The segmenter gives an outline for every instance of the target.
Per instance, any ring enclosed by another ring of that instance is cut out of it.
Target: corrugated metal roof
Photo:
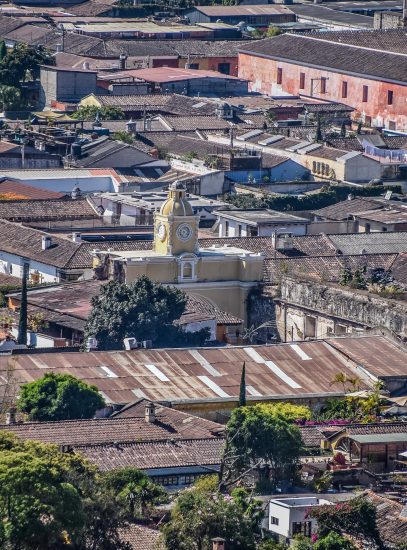
[[[384,337],[377,336],[373,337],[347,338],[333,338],[327,340],[328,345],[332,346],[347,356],[358,365],[362,365],[366,369],[374,376],[384,378],[390,376],[407,376],[407,358],[405,349],[397,345]]]
[[[358,435],[350,435],[349,438],[357,443],[366,444],[394,443],[399,442],[407,442],[407,431],[404,433],[394,433],[380,434]]]
[[[331,384],[337,373],[347,372],[354,377],[355,372],[350,362],[324,341],[315,341],[295,344],[283,344],[266,346],[189,349],[164,349],[111,352],[34,354],[0,357],[0,373],[13,366],[16,380],[20,384],[36,380],[48,372],[69,373],[78,378],[95,385],[104,393],[109,401],[115,403],[127,403],[133,401],[136,395],[159,401],[210,400],[231,398],[236,399],[239,393],[242,364],[246,363],[246,384],[252,387],[254,392],[265,398],[285,396],[336,395],[344,393],[341,384]],[[362,339],[367,353],[374,345],[374,337]],[[361,382],[361,389],[367,389],[371,383]],[[383,364],[379,355],[378,365]],[[112,375],[101,367],[107,367]],[[407,355],[403,355],[406,364]],[[380,366],[372,365],[378,370]]]

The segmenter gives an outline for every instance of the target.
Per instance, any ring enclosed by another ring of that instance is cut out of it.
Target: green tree
[[[267,478],[274,488],[279,480],[289,480],[295,476],[301,447],[301,436],[298,427],[266,407],[259,405],[247,407],[239,407],[232,412],[231,418],[226,427],[226,441],[224,454],[219,475],[220,488],[226,488],[235,484],[245,477],[251,471],[258,468],[261,464],[266,466],[268,471]]]
[[[112,500],[112,495],[106,491],[101,483],[101,474],[85,460],[75,453],[60,453],[56,446],[21,440],[7,432],[0,432],[0,546],[2,550],[59,550],[65,549],[86,550],[130,550],[128,545],[121,542],[118,530],[123,525],[119,504]]]
[[[84,418],[92,418],[97,410],[103,408],[105,405],[104,401],[97,388],[89,385],[68,374],[61,374],[47,373],[40,379],[22,386],[18,403],[18,408],[23,412],[29,414],[30,420],[43,421],[49,421],[66,420]]]
[[[4,39],[1,41],[0,42],[0,62],[4,59],[7,54],[7,50]]]
[[[277,36],[281,34],[281,29],[270,24],[265,34],[266,39],[267,38],[271,38]]]
[[[121,141],[130,145],[135,143],[135,139],[132,135],[125,131],[118,131],[114,133],[113,132],[112,137],[114,140]]]
[[[226,539],[226,545],[229,550],[235,550],[239,549],[254,550],[256,536],[263,513],[259,502],[251,500],[244,489],[233,491],[231,497],[226,497],[216,489],[216,478],[212,478],[203,484],[198,484],[192,488],[184,490],[178,498],[174,507],[171,511],[169,522],[164,526],[163,531],[167,550],[211,550],[211,538],[220,537]]]
[[[0,98],[3,110],[17,110],[24,107],[24,103],[21,98],[21,93],[20,89],[14,86],[9,86],[3,85],[5,86],[0,86]]]
[[[97,116],[101,120],[121,120],[125,118],[125,114],[122,109],[118,107],[108,106],[99,107],[94,105],[90,105],[86,106],[80,106],[71,116],[75,119],[83,120],[87,121],[91,121],[95,120]]]
[[[346,502],[338,503],[334,506],[330,505],[325,505],[315,508],[310,511],[309,516],[315,519],[318,524],[318,537],[323,538],[333,533],[343,536],[346,535],[363,542],[364,545],[371,545],[382,548],[383,546],[376,524],[376,507],[363,496],[359,496]],[[320,547],[324,550],[329,547]]]
[[[110,493],[122,512],[122,517],[127,520],[132,521],[149,518],[156,505],[167,501],[167,495],[164,489],[150,480],[147,475],[133,467],[127,467],[122,469],[108,472],[103,476],[103,485]]]
[[[239,407],[244,406],[246,406],[246,379],[245,374],[246,376],[245,367],[245,363],[244,361],[242,369],[240,385],[239,394]]]
[[[321,538],[316,541],[312,548],[314,550],[356,550],[356,546],[348,539],[334,532],[329,532],[326,536]]]
[[[40,65],[44,64],[49,65],[55,65],[55,60],[51,53],[46,50],[41,46],[36,47],[23,44],[17,44],[14,48],[7,53],[0,63],[0,81],[3,85],[12,86],[19,86],[19,82],[23,82],[29,79],[38,79],[40,72]]]
[[[152,340],[153,344],[165,347],[176,347],[184,345],[203,345],[209,337],[209,331],[205,329],[194,333],[187,333],[173,323],[181,317],[186,308],[187,296],[178,289],[153,282],[143,275],[128,285],[115,281],[111,281],[102,287],[100,295],[92,298],[92,310],[88,318],[85,329],[85,338],[93,336],[97,339],[100,349],[123,349],[123,338],[133,337],[140,341],[147,340]]]
[[[27,299],[27,286],[28,268],[27,264],[24,264],[23,267],[22,288],[21,297],[19,317],[19,321],[18,336],[17,342],[21,345],[27,345],[27,329],[28,317],[27,306],[28,308]]]

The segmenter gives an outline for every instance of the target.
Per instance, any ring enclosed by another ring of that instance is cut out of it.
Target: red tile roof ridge
[[[166,444],[179,445],[200,442],[210,442],[223,440],[223,438],[206,437],[194,438],[177,438],[174,436],[173,438],[153,439],[144,439],[141,441],[120,441],[84,444],[75,443],[69,446],[76,449],[101,448],[105,447],[107,448],[119,446],[125,447],[149,445],[154,444]]]

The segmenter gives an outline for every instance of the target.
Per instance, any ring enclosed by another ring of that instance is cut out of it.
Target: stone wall
[[[367,292],[347,288],[336,285],[319,283],[312,281],[302,280],[291,277],[283,277],[281,284],[281,299],[284,303],[309,309],[319,313],[362,326],[371,327],[384,327],[403,338],[407,337],[407,302],[386,299]]]
[[[336,334],[359,335],[364,332],[375,333],[379,330],[388,337],[407,339],[407,302],[386,299],[367,292],[290,276],[284,276],[277,287],[266,286],[253,290],[248,298],[248,329],[252,343],[261,343],[279,341],[287,342],[301,340],[308,338],[325,338]]]

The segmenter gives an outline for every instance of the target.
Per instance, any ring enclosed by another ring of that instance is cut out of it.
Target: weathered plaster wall
[[[324,314],[370,327],[383,326],[403,337],[407,337],[407,303],[393,300],[388,300],[364,291],[358,291],[334,285],[329,285],[287,277],[283,277],[281,284],[281,300],[292,305],[302,306]]]
[[[303,94],[310,95],[316,98],[344,103],[351,106],[361,115],[363,120],[367,121],[366,117],[370,117],[374,125],[388,128],[394,124],[396,129],[402,131],[407,130],[407,120],[406,87],[394,83],[377,81],[366,78],[342,74],[322,69],[303,66],[297,64],[273,60],[246,54],[239,53],[239,77],[251,80],[250,90],[270,95],[279,96],[287,94],[294,95]],[[326,93],[321,93],[318,78],[326,77]],[[387,105],[387,94],[389,90],[393,91],[393,105]],[[305,89],[300,89],[300,72],[305,74]],[[277,68],[282,69],[282,84],[277,84]],[[342,82],[347,82],[347,98],[342,97]],[[363,86],[368,86],[368,100],[363,102]]]
[[[252,341],[260,342],[273,341],[294,341],[306,338],[325,338],[334,334],[357,334],[378,327],[388,330],[392,334],[407,339],[407,302],[388,300],[364,291],[358,291],[331,284],[326,284],[284,276],[277,287],[265,287],[261,290],[253,290],[248,300],[248,327],[256,328],[267,322],[269,326],[256,330]]]

